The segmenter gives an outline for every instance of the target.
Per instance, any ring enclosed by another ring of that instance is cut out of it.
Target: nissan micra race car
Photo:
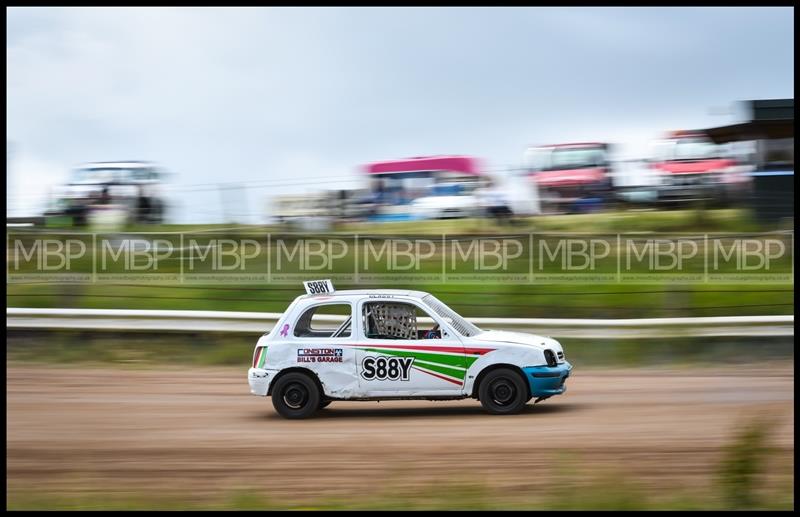
[[[335,291],[329,280],[305,282],[307,293],[292,302],[273,329],[257,341],[248,377],[251,394],[271,397],[275,410],[284,417],[294,419],[310,417],[334,401],[369,401],[407,399],[447,400],[474,398],[491,414],[519,413],[532,398],[537,402],[565,392],[565,382],[573,368],[565,359],[563,348],[556,340],[531,334],[480,329],[463,318],[432,295],[421,291],[384,289]]]

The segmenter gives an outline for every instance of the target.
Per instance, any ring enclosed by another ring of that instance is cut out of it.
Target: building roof
[[[115,161],[111,162],[87,162],[79,164],[77,168],[81,169],[118,168],[124,169],[141,168],[150,168],[156,165],[154,162],[140,161]]]
[[[607,143],[599,142],[580,142],[576,143],[567,143],[555,144],[541,145],[531,146],[531,148],[573,148],[596,147],[606,147],[609,145]]]
[[[368,164],[364,167],[367,174],[394,174],[428,172],[445,171],[477,176],[481,174],[480,160],[474,157],[453,155],[449,156],[415,157],[403,159],[375,162]]]
[[[724,143],[736,141],[767,139],[793,138],[794,104],[793,99],[769,99],[767,100],[754,100],[746,102],[750,115],[750,120],[742,123],[707,129],[703,131],[716,143]]]
[[[740,141],[766,139],[793,138],[794,134],[793,129],[793,120],[760,120],[725,126],[711,128],[704,131],[714,142],[718,144],[736,141]]]

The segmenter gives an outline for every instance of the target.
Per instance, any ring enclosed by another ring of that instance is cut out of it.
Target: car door
[[[363,396],[376,397],[437,395],[444,396],[462,394],[466,369],[463,344],[458,336],[437,316],[431,313],[415,300],[381,299],[368,299],[360,302],[356,309],[358,331],[360,335],[356,355],[356,367]],[[431,331],[438,325],[438,332]]]
[[[326,395],[339,398],[347,398],[358,395],[359,385],[355,365],[355,351],[353,345],[357,336],[352,330],[352,303],[335,300],[312,304],[305,307],[292,325],[285,325],[280,334],[293,345],[286,351],[292,355],[283,367],[298,366],[313,371],[322,382]]]

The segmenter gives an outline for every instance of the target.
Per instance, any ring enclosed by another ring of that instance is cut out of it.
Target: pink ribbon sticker
[[[286,323],[280,333],[281,337],[287,337],[288,335],[289,325],[287,324]]]

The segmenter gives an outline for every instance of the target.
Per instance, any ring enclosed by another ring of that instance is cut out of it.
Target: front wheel
[[[316,382],[305,373],[293,372],[280,377],[277,381],[272,391],[272,402],[277,413],[288,419],[300,419],[312,417],[321,406],[321,394]]]
[[[478,393],[479,399],[484,409],[490,413],[498,415],[519,413],[523,409],[530,398],[525,380],[514,370],[506,368],[501,368],[489,372],[481,382]]]

